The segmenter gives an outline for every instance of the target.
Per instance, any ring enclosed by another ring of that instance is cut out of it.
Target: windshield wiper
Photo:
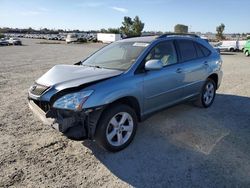
[[[97,65],[91,65],[81,64],[84,66],[92,67],[97,68],[101,68],[99,69],[103,68]]]

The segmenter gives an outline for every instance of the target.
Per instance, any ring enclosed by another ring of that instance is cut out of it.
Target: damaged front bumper
[[[58,122],[57,124],[54,118],[46,118],[46,114],[39,106],[34,103],[35,102],[31,100],[30,99],[28,103],[29,107],[34,114],[45,124],[51,126],[55,129],[59,131],[59,127]]]
[[[46,112],[40,108],[38,104],[36,104],[33,100],[29,100],[28,104],[33,113],[45,124],[48,125],[61,132],[68,137],[76,139],[93,139],[94,136],[97,123],[102,111],[102,108],[94,109],[90,109],[87,111],[74,111],[66,110],[54,109],[50,109]]]

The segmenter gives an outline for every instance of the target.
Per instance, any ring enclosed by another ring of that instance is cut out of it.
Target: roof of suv
[[[148,36],[138,37],[128,38],[118,41],[121,42],[149,42],[149,43],[158,38],[162,38],[173,37],[190,38],[188,39],[193,38],[200,38],[200,37],[194,34],[189,34],[173,33],[168,33],[158,36],[157,35],[153,36]]]
[[[140,37],[126,38],[122,40],[118,41],[121,42],[151,42],[157,38],[159,36],[146,36],[144,37]]]

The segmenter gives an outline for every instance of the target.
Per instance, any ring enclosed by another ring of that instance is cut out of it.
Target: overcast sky
[[[59,29],[59,28],[66,29],[93,30],[112,27],[116,28],[120,27],[124,16],[128,16],[133,17],[138,15],[145,24],[144,30],[149,31],[173,31],[174,25],[178,23],[188,25],[191,31],[211,32],[215,32],[216,26],[223,22],[226,26],[225,33],[235,33],[250,32],[249,16],[250,0],[91,0],[15,0],[0,0],[0,27],[14,27],[23,28],[32,27],[37,29],[46,27],[52,29],[52,28]]]

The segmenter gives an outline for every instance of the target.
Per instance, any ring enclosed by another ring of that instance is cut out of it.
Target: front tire
[[[209,78],[208,78],[203,86],[202,90],[199,96],[198,97],[197,101],[195,103],[197,106],[207,108],[211,106],[214,101],[216,93],[216,85],[214,81],[215,80],[213,80]]]
[[[245,54],[246,58],[247,57],[250,55],[249,51],[246,51]]]
[[[137,116],[134,110],[128,106],[126,105],[121,104],[117,104],[115,105],[110,107],[109,109],[105,110],[101,117],[97,127],[96,134],[95,138],[99,145],[100,145],[107,150],[112,152],[116,152],[121,150],[127,147],[132,141],[135,135],[137,127]]]

